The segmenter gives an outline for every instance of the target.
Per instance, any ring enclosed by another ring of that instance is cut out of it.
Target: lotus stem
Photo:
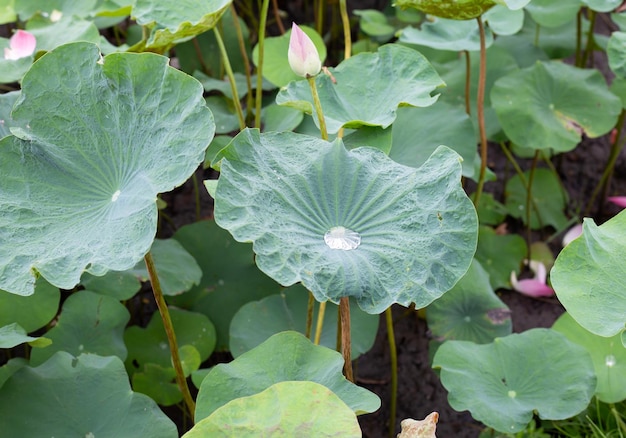
[[[583,68],[586,66],[588,61],[591,60],[591,64],[593,67],[593,57],[591,57],[594,47],[595,42],[594,35],[594,29],[596,14],[595,10],[588,9],[588,19],[590,23],[588,32],[587,36],[587,40],[583,58],[580,67]]]
[[[326,302],[320,302],[320,306],[319,307],[315,333],[314,342],[315,346],[320,344],[321,335],[323,327],[326,307]]]
[[[350,315],[350,303],[348,297],[341,297],[339,307],[341,322],[342,344],[342,355],[344,359],[344,376],[350,381],[354,383],[353,370],[352,372],[351,349],[351,338]]]
[[[249,66],[251,65],[246,50],[244,37],[236,10],[233,4],[231,2],[230,8],[233,21],[237,36],[240,52],[243,60],[245,72],[247,89],[248,91],[246,95],[246,119],[247,119],[253,106],[253,92],[251,75]]]
[[[465,103],[466,113],[471,116],[471,98],[470,94],[471,80],[471,63],[470,54],[468,50],[463,50],[466,66],[465,94]]]
[[[149,251],[144,257],[145,262],[156,303],[160,313],[168,340],[173,364],[175,370],[177,383],[182,393],[184,401],[191,419],[193,423],[195,408],[195,403],[191,395],[183,369],[179,354],[174,328],[172,323],[167,305],[165,301],[152,255]]]
[[[279,11],[277,0],[272,0],[273,14],[277,25],[281,34],[281,35],[285,33],[285,29],[282,22]]]
[[[262,87],[263,82],[262,69],[263,71],[264,53],[265,30],[269,6],[269,0],[263,0],[261,9],[258,36],[258,45],[259,49],[258,51],[257,74],[257,86],[255,100],[255,122],[254,127],[260,129],[261,127],[261,119],[262,97],[263,90]]]
[[[317,90],[315,79],[315,77],[307,77],[308,83],[309,83],[313,99],[314,107],[318,118],[319,124],[320,133],[323,140],[328,140],[328,134],[324,117],[321,104]]]
[[[397,405],[397,391],[398,387],[397,362],[397,352],[395,340],[391,307],[388,307],[385,311],[387,331],[389,345],[391,364],[391,396],[390,409],[389,432],[389,437],[394,438],[395,434],[396,411]]]
[[[525,213],[526,219],[526,229],[527,233],[526,237],[527,241],[527,259],[530,260],[531,243],[531,213],[533,209],[533,205],[532,188],[535,172],[540,152],[539,150],[536,150],[529,173],[528,183],[527,188],[526,195],[526,209]],[[537,215],[539,215],[539,211],[537,210]]]
[[[478,85],[477,96],[477,113],[480,141],[480,151],[481,161],[479,177],[476,192],[473,200],[475,207],[478,207],[483,189],[485,180],[487,160],[487,139],[484,112],[484,101],[486,78],[486,46],[484,25],[480,16],[476,18],[478,23],[480,38],[480,56]]]
[[[343,26],[344,38],[344,60],[350,58],[351,56],[352,45],[351,40],[351,31],[348,13],[347,6],[347,0],[340,0],[339,4],[340,6],[340,13],[342,21]]]
[[[576,33],[576,40],[575,61],[575,66],[581,67],[582,63],[582,8],[577,12]]]
[[[216,25],[213,29],[223,61],[225,70],[230,82],[231,90],[236,111],[239,123],[240,130],[245,129],[246,125],[236,85],[234,74],[230,62],[230,61],[220,32]]]
[[[192,179],[194,191],[195,207],[196,221],[200,221],[201,219],[201,203],[199,186],[197,173],[195,171],[192,176]]]
[[[325,4],[326,0],[318,0],[317,18],[316,25],[316,30],[318,34],[322,35],[323,33],[324,16],[325,10]]]
[[[310,339],[311,335],[312,328],[312,324],[314,309],[315,299],[312,293],[309,290],[308,294],[307,315],[306,321],[305,336]]]
[[[199,62],[203,72],[207,75],[211,74],[210,70],[206,64],[198,41],[197,42],[197,37],[192,38],[192,45],[193,45],[196,56]]]

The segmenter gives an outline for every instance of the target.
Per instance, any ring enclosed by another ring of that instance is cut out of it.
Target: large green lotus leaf
[[[276,334],[252,350],[247,352],[228,364],[219,364],[212,368],[202,382],[198,395],[195,416],[196,421],[206,418],[219,408],[232,400],[258,393],[279,382],[288,381],[313,381],[323,385],[332,391],[357,414],[375,412],[380,406],[380,399],[373,393],[346,380],[342,373],[343,359],[340,353],[314,344],[302,334],[291,331]]]
[[[150,250],[153,257],[160,284],[164,295],[178,295],[190,289],[195,285],[199,285],[202,275],[202,271],[194,258],[177,240],[171,239],[156,239],[153,244]],[[132,271],[143,281],[149,280],[149,275],[146,266],[144,262],[139,262]]]
[[[618,25],[618,26],[621,31],[626,31],[626,13],[621,12],[623,13],[613,13],[611,14],[611,18],[614,23]]]
[[[0,387],[18,370],[28,365],[28,360],[20,357],[16,357],[18,358],[13,358],[8,360],[4,365],[0,367]]]
[[[626,278],[622,275],[625,270],[626,250],[626,210],[599,226],[591,219],[586,217],[583,222],[583,235],[566,246],[559,255],[551,272],[551,281],[559,300],[578,323],[591,332],[606,337],[612,336],[624,330],[626,323]]]
[[[22,295],[32,294],[36,271],[59,288],[71,289],[78,283],[83,269],[100,276],[108,270],[125,270],[134,266],[148,250],[154,238],[157,218],[156,195],[182,184],[203,161],[205,149],[212,138],[214,127],[211,114],[204,104],[201,85],[194,79],[168,66],[168,59],[154,54],[113,53],[101,59],[97,46],[87,43],[74,43],[62,46],[39,59],[23,79],[21,96],[13,109],[13,119],[29,125],[0,141],[0,159],[2,176],[0,187],[0,288]]]
[[[558,152],[565,152],[573,149],[581,140],[583,132],[587,137],[597,137],[607,133],[613,128],[621,111],[621,102],[609,90],[603,77],[599,71],[579,69],[561,62],[536,63],[533,67],[510,74],[497,80],[491,91],[491,101],[505,134],[517,145],[535,149],[552,149]]]
[[[295,80],[302,80],[303,78],[295,74],[292,70],[289,63],[287,54],[289,49],[289,44],[291,33],[291,28],[287,32],[280,36],[274,37],[269,37],[265,39],[264,52],[263,77],[277,87],[282,87]],[[300,26],[304,33],[310,37],[318,52],[322,64],[326,58],[327,53],[325,44],[323,38],[312,28],[305,26]],[[258,55],[259,49],[258,44],[254,48],[252,54],[252,60],[256,66],[258,63]]]
[[[494,198],[493,193],[483,193],[477,211],[481,225],[486,225],[497,226],[504,222],[507,212],[505,206]],[[480,243],[480,233],[479,235],[479,245]]]
[[[542,419],[560,420],[574,416],[586,408],[594,393],[596,385],[595,371],[590,356],[584,348],[568,340],[564,335],[549,329],[532,329],[523,333],[495,339],[493,343],[481,345],[466,341],[448,341],[440,346],[434,358],[433,367],[442,369],[440,376],[443,386],[449,391],[448,402],[457,411],[469,410],[473,418],[501,432],[515,433],[524,429],[532,418],[535,410]]]
[[[4,24],[9,23],[16,21],[17,17],[15,9],[15,0],[6,0],[0,7],[0,24]]]
[[[251,245],[234,241],[229,233],[216,225],[214,221],[203,221],[182,227],[173,235],[198,262],[203,272],[200,284],[181,296],[167,298],[169,303],[207,315],[215,327],[217,338],[216,349],[221,351],[229,349],[229,328],[233,315],[245,304],[280,292],[280,285],[264,274],[256,267]]]
[[[49,51],[63,44],[79,41],[90,42],[96,44],[100,43],[100,37],[98,29],[95,24],[91,21],[71,15],[64,15],[60,20],[53,22],[47,18],[40,16],[35,17],[29,21],[26,29],[36,37],[37,43],[37,50],[44,50]]]
[[[607,52],[609,65],[611,69],[616,76],[622,79],[626,77],[626,32],[617,32],[612,33],[608,43]]]
[[[147,41],[142,41],[131,48],[136,51],[153,50],[165,51],[177,43],[187,40],[213,28],[230,5],[233,0],[208,0],[199,2],[195,0],[136,0],[133,6],[132,15],[138,24],[151,30]]]
[[[425,108],[406,107],[398,109],[396,121],[392,124],[392,144],[389,156],[395,161],[406,166],[417,167],[423,165],[439,145],[445,145],[453,149],[463,158],[462,167],[462,175],[473,179],[476,157],[476,134],[471,120],[463,108],[441,101],[431,107]]]
[[[86,273],[81,277],[80,283],[87,289],[102,295],[110,296],[122,301],[132,298],[141,288],[141,283],[132,271],[109,271],[102,276],[96,276]]]
[[[141,370],[144,364],[152,363],[167,368],[171,367],[171,357],[168,340],[159,312],[155,312],[146,328],[131,326],[126,329],[124,336],[124,340],[128,348],[128,356],[126,360],[127,368],[132,371]],[[207,360],[215,347],[215,330],[210,320],[205,315],[171,307],[169,311],[179,348],[189,345],[193,346],[199,353],[202,361]]]
[[[478,17],[488,10],[496,4],[496,0],[397,0],[394,5],[401,8],[415,8],[428,14],[455,20],[468,20]]]
[[[510,275],[514,270],[517,274],[527,253],[527,246],[525,241],[519,234],[508,234],[500,235],[492,228],[488,226],[481,226],[479,229],[478,245],[475,257],[482,265],[488,273],[491,286],[495,289],[506,288],[510,287]]]
[[[304,381],[278,382],[257,394],[232,400],[195,425],[183,438],[199,438],[212,437],[217,438],[259,436],[275,438],[306,437],[332,437],[357,438],[362,436],[356,416],[348,406],[328,388],[315,382]]]
[[[489,280],[489,275],[475,259],[466,275],[448,292],[428,306],[426,314],[429,328],[433,335],[439,340],[463,340],[482,344],[491,342],[497,337],[501,337],[511,334],[512,330],[511,313],[507,306],[498,298],[491,287]]]
[[[533,20],[541,26],[549,28],[558,27],[563,25],[575,19],[578,12],[582,5],[582,0],[564,0],[557,2],[550,0],[533,0],[525,9],[529,12]]]
[[[277,295],[273,295],[264,299],[246,304],[234,315],[230,328],[230,350],[235,358],[260,344],[273,335],[283,331],[292,330],[305,333],[307,315],[308,293],[305,288],[300,285],[295,285]],[[370,350],[374,343],[378,329],[379,316],[366,313],[358,308],[352,308],[350,313],[351,339],[351,351],[353,360]],[[338,306],[329,303],[326,307],[320,344],[332,349],[336,348],[337,338],[337,320]],[[316,322],[319,306],[316,302],[314,313]],[[355,305],[353,298],[350,304]],[[249,328],[254,326],[253,331]]]
[[[552,328],[563,334],[571,341],[584,347],[590,353],[598,380],[595,396],[604,403],[618,403],[626,398],[626,348],[622,345],[619,333],[611,337],[604,337],[593,334],[582,327],[566,312],[555,322]]]
[[[297,109],[285,106],[280,106],[276,104],[271,104],[263,108],[262,113],[262,120],[263,132],[276,131],[293,131],[301,123],[304,118],[304,113]]]
[[[74,0],[18,0],[16,6],[16,10],[21,20],[26,21],[35,15],[40,14],[48,17],[54,11],[58,11],[64,16],[71,16],[86,17],[92,14],[96,9],[97,4],[102,0],[84,0],[77,2]]]
[[[622,4],[622,0],[580,0],[583,4],[588,6],[592,10],[600,12],[609,12],[615,9]]]
[[[477,235],[477,217],[472,204],[460,186],[461,168],[458,154],[443,146],[437,149],[419,170],[398,164],[376,148],[358,148],[347,152],[340,139],[332,143],[300,134],[288,133],[262,133],[249,129],[241,132],[225,150],[215,202],[215,216],[217,224],[229,230],[237,241],[254,242],[257,266],[284,286],[300,282],[313,293],[317,300],[338,303],[342,296],[354,296],[359,306],[368,313],[380,313],[394,303],[424,307],[450,289],[467,271],[475,250]]]
[[[50,344],[51,342],[49,338],[39,337],[32,337],[27,335],[25,329],[15,322],[5,326],[0,326],[0,349],[9,349],[22,344],[28,343],[35,347],[44,347]]]
[[[484,14],[483,19],[488,23],[489,27],[492,31],[500,36],[509,35],[514,35],[522,29],[525,15],[523,9],[512,10],[502,5],[496,5]]]
[[[381,46],[376,53],[362,53],[345,60],[335,68],[329,69],[335,79],[325,74],[320,74],[315,77],[316,84],[327,127],[329,133],[337,133],[341,127],[354,128],[364,125],[387,127],[394,122],[398,106],[408,105],[421,107],[432,105],[438,97],[431,97],[431,93],[445,84],[424,56],[412,49],[395,44]],[[293,106],[313,115],[314,122],[318,125],[319,121],[314,108],[310,87],[308,81],[294,81],[281,90],[276,97],[277,104]]]
[[[8,60],[3,57],[5,56],[0,56],[0,84],[5,83],[12,83],[21,80],[24,75],[32,65],[34,57],[31,54],[31,56],[20,58],[16,60]],[[0,50],[3,50],[9,46],[8,39],[0,38]]]
[[[0,433],[1,438],[58,436],[62,437],[132,437],[173,438],[178,436],[175,424],[161,412],[155,402],[145,395],[132,392],[121,360],[115,356],[105,357],[94,355],[82,355],[76,358],[65,352],[58,352],[45,363],[37,367],[23,367],[13,374],[0,389],[0,412],[12,421],[4,421]]]
[[[0,326],[6,325],[15,322],[24,328],[28,334],[43,327],[51,321],[58,312],[60,297],[60,293],[59,289],[47,283],[44,279],[40,278],[36,284],[34,294],[30,296],[22,296],[9,293],[4,291],[0,291]]]
[[[399,39],[400,43],[413,44],[430,47],[439,50],[460,51],[476,51],[480,50],[480,42],[479,29],[476,20],[461,21],[442,18],[435,18],[430,21],[424,22],[419,29],[408,27],[401,31]],[[486,29],[486,46],[489,47],[494,41],[493,34],[490,29]]]
[[[206,98],[206,104],[211,110],[214,117],[217,134],[227,134],[231,132],[239,130],[239,121],[233,102],[223,96],[210,96]]]
[[[20,95],[20,91],[7,92],[9,93],[0,94],[0,138],[10,134],[9,128],[14,125],[11,115],[11,111],[13,106],[19,97]]]
[[[392,38],[395,32],[395,27],[389,23],[389,18],[381,11],[374,9],[355,9],[353,12],[355,16],[359,17],[359,29],[365,34],[371,37],[378,42],[387,42]]]
[[[127,352],[123,337],[125,328],[130,318],[129,312],[115,298],[104,296],[88,291],[79,291],[66,299],[56,325],[47,332],[46,336],[53,341],[52,345],[44,349],[33,350],[30,363],[34,366],[40,365],[58,351],[64,351],[77,356],[84,353],[92,353],[104,356],[117,356],[124,360]]]
[[[566,195],[563,191],[557,176],[548,169],[541,168],[535,170],[531,190],[531,204],[530,225],[531,229],[537,229],[550,225],[559,231],[567,227],[568,220],[564,213],[567,202]],[[511,216],[520,219],[526,224],[527,218],[526,214],[527,190],[519,175],[514,175],[507,183],[505,188],[506,208]],[[530,174],[528,170],[524,175],[527,183]]]

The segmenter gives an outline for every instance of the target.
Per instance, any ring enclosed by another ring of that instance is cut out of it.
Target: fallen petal
[[[397,438],[436,438],[435,431],[436,433],[436,426],[439,416],[438,412],[432,412],[423,420],[406,419],[401,421],[401,433],[397,435]]]
[[[562,242],[562,246],[564,247],[566,246],[572,241],[581,235],[583,230],[582,224],[578,224],[569,229],[563,237]]]
[[[34,53],[36,45],[36,40],[34,35],[28,32],[19,29],[10,39],[9,44],[9,48],[5,48],[4,55],[5,59],[14,60],[30,56]]]
[[[626,208],[626,196],[617,196],[615,197],[610,197],[606,198],[611,202],[618,206],[623,207],[621,208]]]
[[[522,294],[532,297],[549,297],[555,294],[554,290],[543,282],[539,281],[535,279],[524,279],[516,282],[513,289]]]

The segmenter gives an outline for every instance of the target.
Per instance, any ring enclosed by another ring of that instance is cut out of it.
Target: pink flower
[[[317,75],[321,69],[321,61],[317,50],[311,39],[293,22],[288,51],[288,60],[291,68],[296,75],[304,77],[309,77]]]
[[[535,274],[534,278],[518,280],[515,271],[511,272],[510,281],[513,289],[522,294],[533,297],[546,297],[553,296],[555,292],[546,282],[547,273],[545,265],[541,262],[531,260],[529,263],[529,267]]]
[[[608,197],[607,200],[613,203],[618,206],[623,207],[621,208],[626,208],[626,196],[617,196],[615,197]]]
[[[15,60],[29,56],[33,54],[35,50],[36,44],[35,36],[28,32],[19,29],[10,39],[9,44],[9,48],[4,48],[4,58],[10,60]]]
[[[562,241],[562,245],[563,247],[567,246],[570,242],[577,238],[581,235],[583,231],[582,224],[578,224],[569,229],[563,237]]]

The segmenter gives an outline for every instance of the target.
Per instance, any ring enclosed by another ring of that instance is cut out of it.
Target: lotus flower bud
[[[311,39],[293,22],[288,52],[288,60],[291,68],[296,75],[304,77],[309,77],[317,75],[321,69],[321,61],[317,50]]]
[[[10,60],[15,60],[29,56],[33,54],[35,50],[36,44],[35,36],[28,32],[19,29],[9,40],[9,48],[4,48],[4,58]]]

